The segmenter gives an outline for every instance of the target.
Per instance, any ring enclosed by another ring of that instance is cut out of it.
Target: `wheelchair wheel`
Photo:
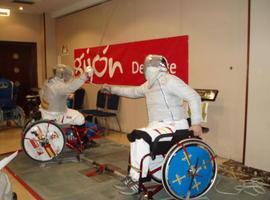
[[[198,198],[206,194],[210,189],[213,185],[217,174],[217,166],[215,160],[215,155],[211,148],[205,143],[198,139],[186,139],[173,146],[167,154],[164,160],[162,168],[162,182],[164,187],[169,194],[173,197],[177,199],[193,199]]]
[[[55,123],[51,121],[46,120],[42,120],[33,123],[24,130],[22,140],[22,146],[26,154],[31,158],[37,161],[44,162],[49,161],[58,156],[62,151],[65,145],[65,138],[63,133],[60,127]]]
[[[16,119],[14,120],[16,124],[20,127],[23,127],[25,122],[25,113],[23,109],[19,106],[16,106]]]

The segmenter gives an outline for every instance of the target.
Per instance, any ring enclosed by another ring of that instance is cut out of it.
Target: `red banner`
[[[74,51],[76,74],[82,73],[85,67],[90,65],[96,70],[92,80],[93,83],[100,84],[106,83],[116,85],[139,85],[146,81],[143,75],[143,65],[145,57],[150,54],[156,54],[165,56],[167,58],[169,65],[170,73],[179,77],[186,82],[188,82],[188,35],[168,38],[151,40],[118,44],[97,47],[76,49]]]

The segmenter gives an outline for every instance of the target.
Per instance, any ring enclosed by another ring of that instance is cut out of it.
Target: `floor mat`
[[[9,168],[37,193],[44,199],[49,200],[113,200],[129,200],[138,199],[138,196],[124,196],[118,193],[118,191],[113,188],[112,185],[117,182],[119,178],[111,173],[106,173],[92,177],[85,176],[84,173],[95,166],[85,162],[77,162],[76,155],[73,151],[66,151],[65,154],[66,159],[62,160],[61,164],[55,163],[41,164],[31,159],[24,154],[24,152],[20,152],[13,162],[9,163]],[[128,157],[129,148],[125,146],[118,144],[109,140],[101,139],[97,141],[100,145],[99,147],[87,149],[84,153],[85,157],[96,162],[104,164],[109,164],[125,173],[127,169]],[[237,196],[225,195],[217,193],[213,187],[207,194],[208,199],[215,200],[223,200],[228,199],[232,200],[241,199],[250,200],[255,198],[247,194],[243,193]],[[219,182],[218,189],[233,193],[233,186],[239,184],[237,181],[223,176],[218,176]],[[155,196],[155,199],[170,199],[166,192],[163,190]],[[263,195],[260,195],[255,199],[262,200],[270,199],[270,191]]]
[[[84,173],[96,166],[82,161],[78,162],[76,159],[76,154],[72,151],[64,151],[65,159],[54,162],[43,163],[41,164],[29,158],[24,152],[20,152],[16,158],[8,166],[10,170],[18,176],[37,193],[44,199],[49,200],[86,200],[90,199],[101,200],[116,200],[127,199],[129,200],[138,199],[138,196],[123,196],[111,186],[119,181],[119,177],[111,173],[107,172],[103,174],[91,177],[84,176]],[[101,139],[97,142],[101,145],[98,147],[85,150],[84,156],[98,163],[109,164],[125,173],[127,167],[129,150],[127,146],[120,145],[105,139]],[[162,199],[168,197],[165,192],[161,192]]]

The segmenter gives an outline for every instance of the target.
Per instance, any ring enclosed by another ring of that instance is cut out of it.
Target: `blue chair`
[[[1,78],[0,81],[0,122],[3,121],[14,120],[17,125],[22,126],[24,125],[25,115],[23,109],[19,106],[16,105],[16,98],[17,92],[12,81],[5,79]]]
[[[15,106],[15,102],[16,94],[13,93],[15,92],[13,82],[10,81],[6,79],[0,79],[0,107],[3,108],[11,108]]]
[[[85,94],[85,90],[83,88],[79,88],[79,89],[75,91],[74,95],[73,104],[73,109],[78,110],[82,109],[83,107],[84,100]]]

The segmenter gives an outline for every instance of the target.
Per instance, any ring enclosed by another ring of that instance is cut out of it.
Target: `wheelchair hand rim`
[[[210,190],[214,183],[217,175],[217,165],[215,159],[215,154],[213,150],[205,143],[203,142],[199,139],[192,138],[190,139],[186,139],[181,141],[173,146],[166,155],[162,167],[162,183],[164,187],[168,194],[174,198],[179,199],[186,199],[186,197],[180,195],[175,193],[175,191],[171,188],[169,183],[167,179],[167,166],[170,162],[173,157],[173,155],[181,150],[183,148],[180,146],[185,145],[183,146],[192,145],[198,145],[208,151],[209,155],[213,157],[214,159],[212,160],[213,164],[212,174],[210,179],[206,188],[198,194],[194,196],[191,196],[190,199],[196,199],[201,197],[207,193]],[[183,145],[179,145],[180,144],[181,144]]]

